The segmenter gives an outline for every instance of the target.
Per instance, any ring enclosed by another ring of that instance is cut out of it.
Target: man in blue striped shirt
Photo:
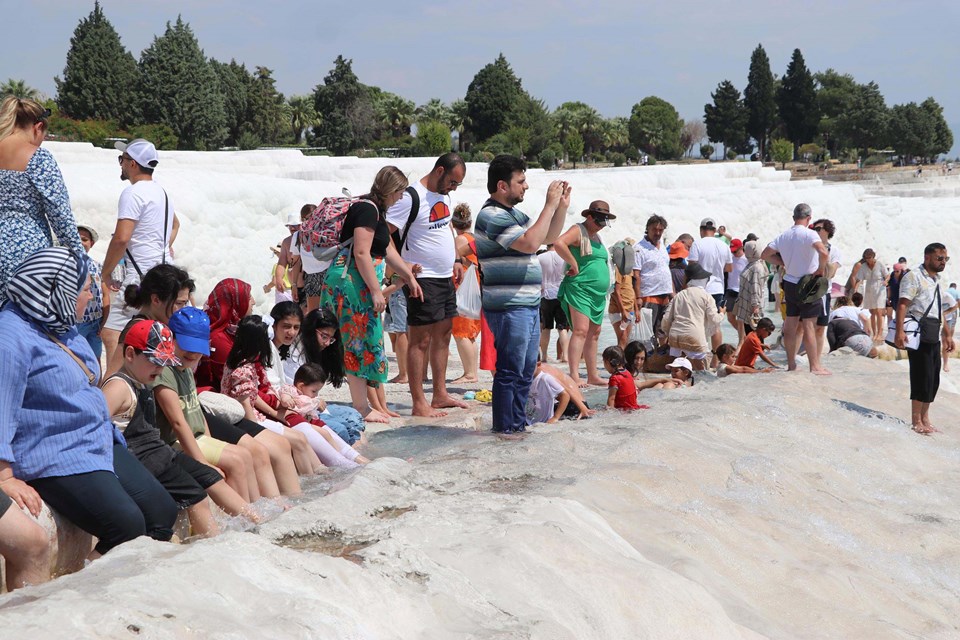
[[[491,162],[488,169],[488,190],[490,197],[478,214],[475,229],[476,249],[483,281],[482,300],[483,310],[494,337],[497,359],[492,391],[493,429],[495,433],[510,434],[526,431],[526,404],[536,365],[540,331],[539,313],[542,272],[535,253],[542,245],[554,242],[562,230],[570,200],[571,187],[564,181],[552,181],[548,188],[545,205],[535,223],[515,206],[523,201],[527,188],[525,161],[514,156],[500,155]]]

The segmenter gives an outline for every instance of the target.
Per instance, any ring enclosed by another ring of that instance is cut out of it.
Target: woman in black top
[[[369,422],[389,422],[385,407],[373,408],[368,400],[367,387],[377,388],[387,380],[387,361],[384,349],[381,315],[387,305],[381,287],[386,262],[408,286],[412,297],[422,298],[421,290],[410,268],[400,257],[392,243],[385,216],[387,209],[398,201],[409,184],[405,176],[396,166],[386,166],[379,171],[369,192],[352,205],[345,218],[340,237],[341,248],[326,275],[320,305],[331,308],[339,319],[344,366],[354,408]]]

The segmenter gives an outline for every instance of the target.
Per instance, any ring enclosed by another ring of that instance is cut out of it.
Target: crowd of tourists
[[[92,558],[140,535],[170,541],[184,510],[192,536],[216,536],[222,524],[210,505],[241,521],[260,522],[271,503],[281,510],[302,491],[301,480],[329,468],[352,469],[369,462],[361,453],[366,425],[399,419],[384,393],[387,382],[409,385],[411,415],[436,419],[469,405],[446,387],[451,337],[464,368],[456,383],[478,383],[480,369],[492,372],[492,431],[507,439],[519,438],[530,424],[591,417],[583,389],[603,385],[610,409],[636,411],[644,390],[692,388],[698,376],[760,373],[758,358],[776,368],[765,342],[777,329],[765,312],[772,291],[782,299],[782,339],[789,371],[796,369],[802,349],[814,374],[830,375],[819,359],[824,350],[845,347],[872,358],[884,338],[909,351],[914,430],[931,433],[929,410],[953,345],[957,291],[941,288],[939,275],[949,258],[943,244],[930,244],[920,266],[887,271],[869,249],[844,283],[838,281],[842,258],[830,242],[836,230],[830,219],[813,220],[809,205],[796,206],[791,228],[765,244],[751,233],[740,241],[709,217],[701,221],[697,240],[685,233],[666,243],[667,219],[650,215],[643,239],[606,246],[599,236],[618,215],[601,199],[581,211],[582,221],[564,229],[574,187],[561,179],[550,182],[540,214],[530,217],[519,208],[528,188],[524,160],[498,155],[487,167],[487,198],[474,217],[468,204],[453,206],[451,195],[465,180],[467,166],[457,153],[447,153],[414,184],[394,165],[380,169],[366,195],[306,204],[286,220],[290,234],[280,245],[271,283],[277,300],[268,317],[255,314],[251,284],[231,277],[219,281],[204,302],[194,300],[195,282],[174,260],[179,221],[174,200],[153,177],[161,161],[154,144],[142,139],[117,144],[120,179],[129,182],[119,198],[117,218],[102,265],[86,254],[99,240],[99,230],[74,219],[64,182],[53,156],[41,147],[50,113],[35,101],[7,97],[0,109],[0,366],[0,554],[5,558],[8,590],[47,579],[48,534],[34,520],[44,504],[97,539]],[[347,384],[350,405],[323,401],[322,388]],[[604,316],[613,323],[618,342],[597,353]],[[458,288],[477,290],[476,313],[466,313]],[[390,337],[400,371],[390,380],[384,330]],[[548,363],[553,330],[559,332],[556,353],[566,370]],[[724,320],[737,331],[736,345],[722,342]]]

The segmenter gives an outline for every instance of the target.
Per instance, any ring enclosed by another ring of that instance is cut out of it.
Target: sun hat
[[[743,243],[741,239],[736,238],[731,241],[730,246],[730,250],[732,254],[739,250],[743,248]]]
[[[707,270],[696,262],[691,262],[686,265],[685,272],[687,282],[695,280],[708,279],[713,275]]]
[[[195,307],[183,307],[171,316],[169,323],[169,327],[173,334],[177,344],[182,351],[210,355],[210,323],[209,316],[203,311]]]
[[[159,322],[144,319],[139,321],[130,328],[124,338],[124,345],[133,347],[142,351],[149,361],[158,366],[179,366],[182,362],[175,356],[173,335],[168,327]]]
[[[611,213],[609,205],[606,201],[596,200],[590,203],[589,207],[581,212],[581,215],[585,217],[592,214],[598,214],[614,220],[617,216]]]
[[[702,219],[699,226],[701,228],[716,229],[716,223],[714,219],[709,217],[705,217],[707,218]]]
[[[287,215],[285,226],[290,227],[300,227],[301,223],[301,218],[299,212],[289,212]]]
[[[99,236],[95,229],[91,226],[86,224],[77,223],[77,229],[86,231],[90,236],[94,244],[99,240]]]
[[[693,371],[692,364],[687,358],[683,357],[676,357],[673,362],[665,365],[666,367],[673,368],[684,368],[692,373]]]
[[[144,139],[137,138],[128,143],[120,142],[116,142],[114,146],[117,150],[127,153],[139,166],[152,168],[156,167],[159,161],[158,154],[154,144]]]
[[[684,243],[679,241],[677,241],[669,246],[668,255],[670,259],[676,259],[680,258],[684,259],[688,257],[689,251]]]

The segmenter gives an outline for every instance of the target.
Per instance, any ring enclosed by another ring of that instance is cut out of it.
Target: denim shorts
[[[384,325],[384,330],[388,333],[406,333],[407,329],[407,300],[402,289],[399,289],[391,294],[388,301],[388,311]]]

